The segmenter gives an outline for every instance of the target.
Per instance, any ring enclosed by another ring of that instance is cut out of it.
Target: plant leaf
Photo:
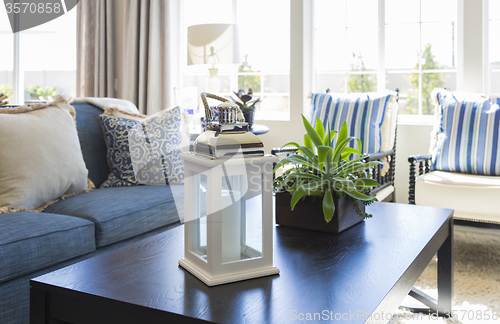
[[[331,173],[332,173],[334,165],[333,158],[333,148],[330,147],[328,151],[327,150],[326,165],[326,172],[329,177]]]
[[[337,142],[341,142],[342,141],[348,137],[347,124],[345,120],[343,124],[341,127],[341,129],[338,136]]]
[[[320,164],[324,163],[327,157],[328,152],[333,150],[331,147],[322,145],[323,146],[318,146],[318,160]]]
[[[305,127],[306,131],[314,145],[317,146],[319,146],[323,144],[323,143],[315,129],[311,126],[308,120],[302,115],[303,123]]]
[[[300,145],[298,143],[294,142],[291,142],[287,143],[280,148],[282,149],[287,146],[291,145],[296,147],[298,150],[300,147]]]
[[[379,161],[369,161],[371,162],[361,163],[357,164],[352,167],[349,171],[351,171],[348,173],[355,173],[353,172],[363,171],[367,169],[371,168],[378,165],[383,165],[383,163]]]
[[[355,186],[358,187],[374,187],[379,185],[379,184],[376,180],[368,178],[359,178],[355,180]]]
[[[295,206],[300,199],[306,195],[306,191],[302,189],[299,187],[293,192],[291,202],[291,209],[293,210]]]
[[[322,172],[321,171],[318,164],[310,161],[305,157],[297,154],[293,154],[285,158],[278,162],[273,171],[274,172],[280,168],[278,167],[280,167],[289,163],[296,164],[298,164],[309,167],[320,172]]]
[[[358,138],[356,138],[357,144],[357,148],[359,153],[357,154],[362,155],[362,143],[360,139]]]
[[[313,163],[318,164],[318,167],[319,169],[318,158],[314,152],[308,148],[304,146],[300,146],[300,151],[302,151],[307,158],[308,158],[310,162],[315,162]]]
[[[332,193],[329,189],[327,189],[324,195],[322,204],[325,222],[329,223],[333,217],[335,210],[335,206],[333,198]]]
[[[333,183],[331,183],[335,190],[342,191],[344,190],[344,188],[356,189],[354,182],[351,180],[342,178],[332,177]]]
[[[318,118],[317,116],[316,121],[315,129],[318,135],[323,142],[325,135],[325,131],[324,126],[320,118]]]
[[[376,197],[369,196],[362,193],[356,190],[345,188],[344,191],[345,193],[354,198],[359,200],[368,201],[377,201]]]
[[[304,134],[304,146],[308,148],[312,151],[314,151],[314,147],[312,142],[311,139],[308,134]]]
[[[321,177],[318,176],[310,173],[304,172],[300,172],[296,171],[296,172],[288,174],[286,178],[286,182],[287,181],[293,178],[301,179],[305,179],[322,180]]]
[[[333,130],[326,134],[323,141],[323,145],[328,146],[330,146],[332,142],[334,137],[337,133],[337,132]]]
[[[333,161],[336,162],[340,162],[341,155],[344,149],[348,144],[351,141],[355,139],[355,137],[347,137],[347,138],[337,141],[335,149],[333,156]]]

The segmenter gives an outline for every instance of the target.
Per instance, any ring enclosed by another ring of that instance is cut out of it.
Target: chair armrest
[[[431,160],[432,156],[430,153],[426,153],[428,154],[422,154],[409,156],[408,161],[410,163],[416,162],[419,161]]]
[[[272,155],[281,155],[285,154],[289,155],[295,153],[297,150],[297,148],[293,147],[289,147],[287,148],[273,148],[271,152]]]
[[[409,156],[408,161],[410,165],[409,168],[409,194],[408,198],[409,204],[415,204],[415,187],[417,174],[416,173],[416,167],[415,163],[418,162],[419,168],[419,175],[421,175],[430,172],[430,162],[432,158],[431,154],[421,154]]]
[[[374,154],[368,157],[367,157],[365,161],[372,161],[379,160],[383,158],[394,154],[394,150],[389,150],[391,151],[382,152]]]

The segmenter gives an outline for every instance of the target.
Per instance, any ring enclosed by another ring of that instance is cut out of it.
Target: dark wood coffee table
[[[375,203],[367,210],[375,216],[339,234],[331,234],[277,226],[275,232],[275,264],[281,271],[280,275],[264,277],[210,288],[178,266],[178,260],[183,257],[183,226],[178,227],[161,234],[31,280],[31,323],[57,323],[61,321],[74,323],[199,323],[206,321],[220,323],[276,323],[305,322],[309,314],[317,319],[342,320],[349,323],[387,323],[386,317],[395,312],[433,256],[438,252],[438,301],[436,307],[443,312],[451,310],[452,286],[452,210],[390,203]]]

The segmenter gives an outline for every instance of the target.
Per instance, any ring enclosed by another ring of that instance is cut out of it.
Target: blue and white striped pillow
[[[438,139],[432,155],[432,168],[438,170],[483,175],[500,175],[500,151],[499,147],[500,135],[499,129],[500,125],[500,110],[497,102],[478,96],[461,96],[448,92],[437,93],[439,106],[438,115],[439,128],[437,130]]]
[[[325,127],[330,126],[330,129],[339,131],[344,121],[347,121],[348,131],[349,136],[354,136],[360,138],[362,145],[362,153],[367,154],[376,153],[380,152],[382,144],[382,139],[381,128],[386,115],[387,106],[394,93],[354,93],[352,94],[312,94],[312,100],[313,104],[312,125],[315,126],[316,118],[320,118]],[[350,146],[357,146],[357,144],[351,142]]]

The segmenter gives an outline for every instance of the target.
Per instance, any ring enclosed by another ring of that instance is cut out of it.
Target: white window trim
[[[23,105],[24,103],[24,71],[20,56],[21,41],[20,32],[16,32],[18,33],[13,33],[13,73],[12,96],[13,96],[12,101],[14,104]],[[14,14],[14,24],[18,25],[19,14]]]

